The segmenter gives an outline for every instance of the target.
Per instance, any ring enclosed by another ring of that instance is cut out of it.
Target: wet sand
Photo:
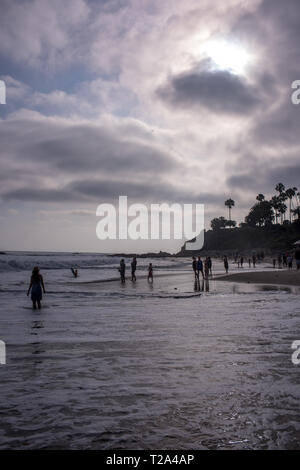
[[[289,270],[283,269],[281,270],[260,271],[254,272],[240,272],[226,275],[222,275],[214,278],[214,280],[219,280],[226,281],[247,283],[262,284],[270,284],[283,285],[300,286],[300,270]]]

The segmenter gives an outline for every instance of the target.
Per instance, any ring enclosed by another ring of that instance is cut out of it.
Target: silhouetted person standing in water
[[[125,273],[126,267],[124,259],[121,259],[120,264],[119,273],[120,271],[121,282],[124,283],[125,283]]]
[[[194,272],[195,278],[198,278],[197,273],[197,262],[195,257],[193,255],[192,259],[193,259],[192,263],[192,267]]]
[[[200,256],[198,257],[197,266],[197,276],[199,280],[200,271],[202,275],[202,278],[204,278],[203,267],[203,263]]]
[[[150,282],[150,279],[152,283],[153,281],[153,270],[152,263],[149,263],[148,272],[148,282]]]
[[[131,279],[132,281],[136,281],[135,270],[136,272],[137,262],[136,257],[134,257],[131,263]]]
[[[27,293],[28,297],[31,289],[31,298],[33,305],[33,309],[37,309],[36,308],[37,305],[40,310],[41,306],[42,294],[42,288],[44,293],[45,293],[45,289],[42,275],[39,273],[39,269],[37,266],[33,268],[30,284]]]
[[[207,260],[208,267],[209,273],[209,274],[212,278],[212,262],[211,257],[208,257]]]
[[[207,256],[204,262],[204,278],[207,280],[209,276],[209,265]]]
[[[228,271],[228,267],[229,268],[227,256],[225,254],[224,259],[224,267],[227,275]]]

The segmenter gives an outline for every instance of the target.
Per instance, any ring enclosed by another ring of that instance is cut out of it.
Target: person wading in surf
[[[28,297],[31,289],[31,298],[33,305],[33,309],[37,309],[36,308],[37,305],[40,310],[41,306],[42,294],[42,288],[44,293],[46,293],[45,289],[42,275],[39,273],[39,269],[36,265],[33,269],[29,287],[27,293]]]
[[[119,272],[120,272],[121,283],[125,283],[125,273],[126,267],[124,259],[121,259],[120,264]]]

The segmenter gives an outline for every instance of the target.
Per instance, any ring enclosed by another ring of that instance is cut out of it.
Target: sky
[[[0,250],[27,250],[105,252],[177,251],[182,243],[177,240],[100,241],[96,235],[96,207],[103,203],[117,204],[119,195],[127,195],[130,203],[196,203],[205,205],[205,224],[207,229],[213,217],[228,216],[224,201],[230,197],[236,202],[231,215],[238,223],[244,220],[258,193],[271,197],[277,182],[299,187],[300,107],[291,102],[291,83],[299,78],[300,6],[299,0],[208,0],[0,0],[0,78],[6,84],[6,103],[0,105]]]

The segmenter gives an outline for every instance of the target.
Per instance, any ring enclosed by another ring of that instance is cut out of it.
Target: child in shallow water
[[[31,298],[33,305],[33,309],[37,309],[36,308],[37,305],[40,310],[41,306],[42,294],[42,288],[44,293],[46,293],[45,289],[42,275],[39,273],[39,269],[36,265],[33,269],[29,287],[27,293],[28,297],[31,289]]]

